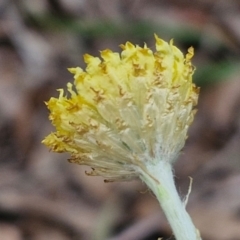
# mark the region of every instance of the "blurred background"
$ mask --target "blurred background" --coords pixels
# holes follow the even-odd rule
[[[101,177],[87,177],[84,172],[89,169],[67,163],[68,155],[51,153],[40,141],[53,130],[48,119],[48,112],[44,103],[52,96],[58,96],[56,89],[65,87],[66,83],[73,79],[67,68],[78,66],[85,67],[82,56],[85,52],[97,56],[100,50],[108,48],[119,52],[119,45],[128,41],[141,45],[145,42],[154,49],[154,32],[167,41],[173,38],[176,45],[185,52],[192,45],[195,49],[194,65],[198,68],[193,79],[201,89],[197,115],[189,133],[187,143],[175,166],[176,184],[183,199],[187,194],[190,175],[193,179],[192,191],[187,207],[204,240],[240,240],[240,1],[188,0],[43,0],[0,0],[0,240],[141,240],[174,239],[167,223],[155,198],[140,181],[117,183],[104,183]]]

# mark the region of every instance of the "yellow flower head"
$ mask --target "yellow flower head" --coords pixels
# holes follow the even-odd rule
[[[60,94],[58,98],[51,98],[47,103],[50,113],[50,118],[57,131],[47,136],[43,141],[53,152],[69,152],[71,156],[70,162],[91,166],[92,172],[88,175],[100,175],[109,181],[114,180],[128,180],[139,176],[139,169],[143,170],[148,165],[153,165],[160,161],[173,162],[184,145],[189,127],[193,119],[195,111],[194,107],[197,103],[198,89],[192,82],[193,68],[191,61],[193,54],[193,48],[189,48],[185,58],[179,49],[173,45],[173,41],[167,43],[155,35],[156,43],[156,52],[152,52],[145,44],[144,47],[136,46],[129,42],[120,47],[124,50],[119,54],[108,49],[101,52],[101,59],[87,54],[83,56],[87,66],[85,71],[79,67],[68,69],[74,76],[74,84],[67,83],[68,94],[64,94],[64,90],[60,89]]]

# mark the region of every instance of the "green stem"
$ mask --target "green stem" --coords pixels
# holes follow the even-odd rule
[[[141,178],[148,186],[153,192],[156,196],[163,210],[177,240],[202,240],[190,217],[185,208],[185,204],[181,200],[179,196],[175,186],[173,174],[171,164],[165,161],[159,161],[157,165],[151,165],[147,166],[147,171],[141,171]]]

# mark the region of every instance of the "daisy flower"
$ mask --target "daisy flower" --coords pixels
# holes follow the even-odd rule
[[[56,130],[44,139],[43,143],[55,152],[68,152],[70,156],[69,162],[89,166],[92,170],[86,174],[93,176],[102,176],[107,181],[126,181],[136,178],[142,179],[156,195],[172,228],[177,240],[195,240],[200,238],[176,190],[172,171],[172,167],[185,143],[188,129],[193,120],[196,111],[195,107],[197,103],[199,89],[192,83],[192,76],[195,70],[191,62],[194,52],[193,48],[189,48],[186,57],[172,42],[168,43],[155,35],[156,45],[156,51],[152,51],[146,44],[142,47],[136,46],[129,42],[119,47],[123,48],[121,53],[113,52],[108,49],[101,51],[101,58],[88,55],[84,55],[84,60],[87,65],[85,70],[79,67],[68,69],[74,76],[74,83],[67,83],[67,92],[60,88],[58,98],[52,98],[46,103],[50,113],[49,118]]]

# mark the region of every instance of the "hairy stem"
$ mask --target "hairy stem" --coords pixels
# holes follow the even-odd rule
[[[171,164],[165,161],[159,161],[157,165],[150,165],[146,167],[149,172],[141,171],[141,178],[148,186],[153,192],[156,196],[163,210],[168,221],[177,240],[201,240],[201,238],[198,231],[195,227],[190,217],[185,208],[185,204],[181,200],[175,186],[173,174]]]

